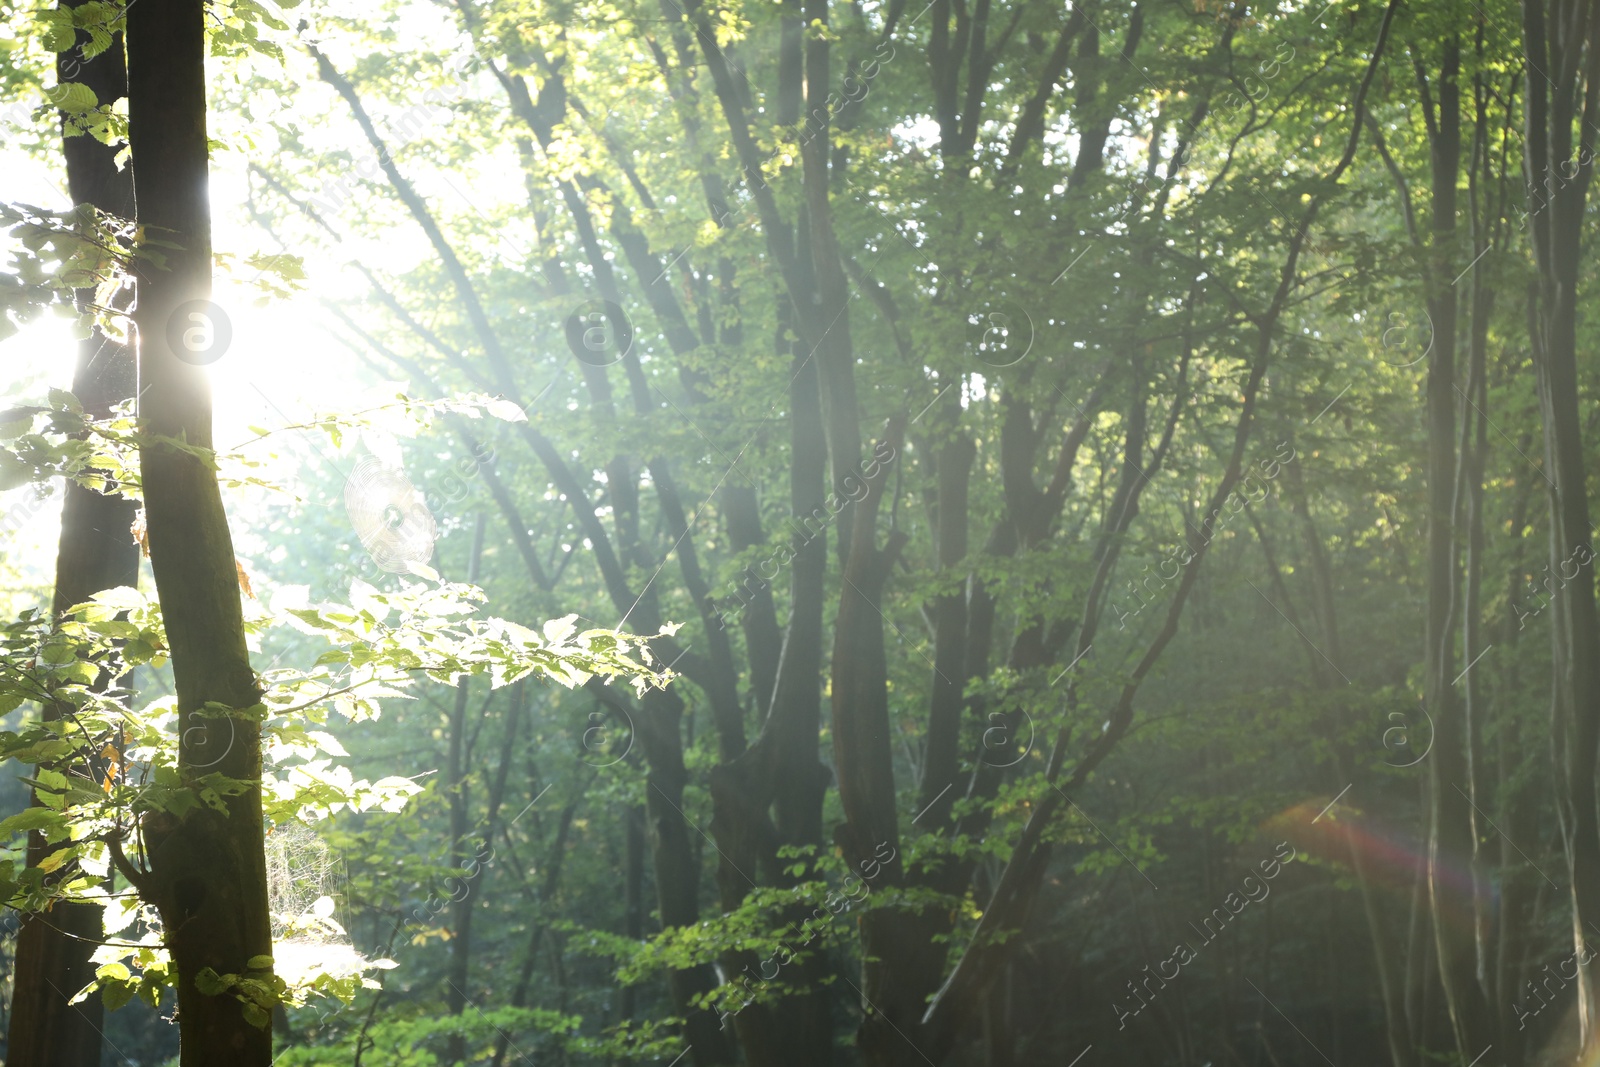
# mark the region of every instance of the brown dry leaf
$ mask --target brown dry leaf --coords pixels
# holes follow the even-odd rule
[[[139,508],[130,529],[131,534],[140,547],[145,558],[149,558],[148,532],[144,508]]]
[[[253,591],[249,577],[242,563],[236,559],[236,568],[239,586],[244,594],[253,600],[257,599]]]

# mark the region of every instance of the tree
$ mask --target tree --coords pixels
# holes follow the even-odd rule
[[[227,1062],[263,1067],[271,1061],[271,1036],[239,998],[205,983],[209,975],[270,975],[272,951],[263,842],[260,692],[246,646],[237,566],[216,476],[198,456],[176,445],[211,447],[211,407],[206,373],[196,361],[212,358],[227,329],[210,306],[211,256],[206,119],[206,14],[200,0],[152,0],[129,6],[127,17],[129,135],[140,224],[146,238],[138,261],[134,322],[139,332],[140,414],[154,440],[140,448],[147,544],[167,630],[181,725],[179,772],[190,778],[217,773],[247,784],[226,800],[224,812],[205,805],[178,819],[152,815],[142,829],[150,845],[148,871],[123,870],[160,912],[177,978],[181,1060],[185,1066]],[[186,353],[177,348],[196,328],[212,332]]]
[[[94,977],[90,956],[101,935],[100,909],[94,905],[67,904],[48,915],[31,916],[19,930],[15,964],[15,988],[7,1044],[8,1059],[16,1064],[49,1063],[67,1067],[99,1067],[103,1002],[97,997],[75,1005],[69,1000]],[[69,481],[65,488],[52,614],[58,616],[101,591],[137,583],[140,550],[131,533],[136,503],[118,494]],[[69,190],[75,203],[128,219],[133,215],[132,172],[116,167],[117,145],[102,142],[64,114],[61,127]],[[131,348],[96,328],[80,342],[72,391],[87,413],[108,418],[114,405],[134,396],[135,358]],[[127,76],[120,33],[98,54],[90,31],[77,29],[73,49],[57,55],[57,82],[82,84],[94,92],[97,104],[110,105],[125,96]],[[30,837],[28,862],[35,867],[49,851],[41,833]],[[77,292],[79,314],[91,315],[95,296],[93,288]],[[59,716],[61,708],[47,705],[45,716]],[[65,10],[81,7],[84,0],[62,4]]]

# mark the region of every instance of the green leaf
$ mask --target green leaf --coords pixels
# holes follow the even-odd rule
[[[48,391],[48,400],[50,405],[55,408],[70,411],[76,414],[83,414],[83,409],[81,404],[74,394],[67,390],[52,387]]]
[[[133,587],[122,586],[96,593],[92,598],[96,603],[113,607],[119,612],[143,608],[147,603],[145,596]]]
[[[66,775],[61,772],[44,767],[37,772],[36,779],[39,786],[52,792],[63,793],[67,791],[70,783]]]
[[[195,986],[201,993],[213,996],[222,995],[230,989],[237,977],[233,975],[221,976],[213,968],[205,967],[195,974]]]
[[[310,626],[320,629],[331,630],[339,629],[334,623],[330,622],[316,609],[290,609],[288,613]]]
[[[44,47],[53,52],[63,52],[73,47],[76,38],[71,11],[67,9],[53,8],[40,13],[37,17],[47,26],[43,41]]]
[[[491,401],[486,405],[486,409],[491,416],[510,422],[528,422],[527,417],[522,407],[507,399],[496,399]]]
[[[45,94],[56,107],[65,112],[76,115],[86,112],[98,107],[99,101],[94,91],[85,84],[68,82],[55,86],[46,88]]]
[[[33,469],[31,465],[24,462],[11,452],[0,450],[0,491],[11,489],[28,483],[33,480]]]
[[[59,671],[60,676],[70,681],[74,681],[86,686],[93,685],[98,676],[98,670],[93,664],[79,660],[65,665]]]
[[[572,635],[577,629],[575,622],[576,615],[568,615],[563,617],[546,621],[542,629],[545,639],[552,644],[559,644]]]
[[[139,908],[139,900],[130,897],[111,901],[106,905],[103,915],[103,933],[108,936],[119,932],[131,924],[138,914]]]
[[[41,807],[31,807],[0,822],[0,838],[7,838],[11,835],[21,832],[34,831],[46,831],[60,828],[62,824],[62,817],[60,813]]]
[[[127,966],[119,961],[101,965],[96,971],[96,977],[103,979],[107,979],[119,982],[125,982],[132,976]]]
[[[103,1003],[108,1011],[115,1011],[119,1009],[132,999],[139,987],[131,983],[101,984],[101,994]]]

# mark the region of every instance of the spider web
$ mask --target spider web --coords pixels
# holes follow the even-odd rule
[[[293,823],[273,829],[266,838],[265,845],[272,933],[275,941],[286,938],[302,938],[323,942],[349,941],[337,923],[316,922],[318,918],[331,919],[344,886],[345,876],[343,859],[309,827]],[[331,910],[326,903],[317,907],[324,898],[336,906]]]
[[[347,878],[342,857],[309,827],[292,823],[272,829],[264,842],[276,973],[292,986],[319,973],[348,974],[364,969],[367,963],[335,916]]]

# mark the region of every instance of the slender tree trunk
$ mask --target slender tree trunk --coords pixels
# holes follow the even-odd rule
[[[1490,808],[1497,793],[1482,761],[1484,728],[1491,707],[1478,660],[1487,651],[1482,618],[1482,578],[1486,546],[1483,481],[1487,446],[1487,328],[1493,295],[1475,275],[1472,294],[1467,386],[1465,393],[1473,402],[1462,407],[1462,465],[1466,535],[1466,551],[1462,590],[1463,608],[1460,622],[1464,666],[1461,678],[1468,784],[1463,786],[1480,807]],[[1487,1037],[1499,1037],[1503,1048],[1506,1035],[1497,1021],[1505,1018],[1505,1006],[1491,1003],[1494,985],[1491,975],[1494,908],[1490,887],[1493,874],[1481,832],[1473,833],[1472,879],[1474,912],[1475,968],[1483,1005],[1488,1011]]]
[[[1428,991],[1435,958],[1428,950],[1431,915],[1426,906],[1427,874],[1425,865],[1419,865],[1412,880],[1405,948],[1405,1009],[1408,1031],[1408,1046],[1420,1050],[1427,1033],[1428,1019]],[[1427,783],[1423,779],[1419,787],[1421,805],[1427,804]]]
[[[459,869],[466,866],[466,840],[469,822],[469,801],[466,765],[467,728],[466,715],[470,686],[467,677],[458,681],[451,715],[447,772],[450,818],[450,866]],[[447,1006],[451,1015],[461,1015],[467,1004],[466,990],[471,948],[472,902],[470,892],[465,892],[452,903],[452,935],[449,947]],[[467,582],[474,585],[478,582],[485,530],[485,518],[481,513],[476,516],[468,566]],[[466,1054],[465,1036],[454,1033],[449,1040],[446,1057],[451,1064],[462,1062]]]
[[[758,722],[764,722],[772,706],[783,639],[778,626],[770,583],[761,578],[752,566],[738,576],[741,603],[747,591],[750,599],[739,611],[739,619],[745,637],[750,678],[750,689]],[[735,553],[765,543],[755,488],[728,485],[721,492],[730,547]]]
[[[577,801],[570,801],[559,814],[557,830],[543,863],[539,865],[544,877],[536,892],[529,892],[533,915],[528,943],[515,987],[510,998],[510,1007],[525,1007],[529,998],[531,982],[540,947],[548,928],[545,910],[559,888],[571,825],[578,806]],[[502,1067],[510,1044],[510,1036],[502,1030],[497,1037],[490,1067]],[[636,807],[632,812],[632,818],[642,825],[642,813]]]
[[[1515,1009],[1522,996],[1521,977],[1529,946],[1537,940],[1533,936],[1540,892],[1547,885],[1537,872],[1527,869],[1512,842],[1537,838],[1536,809],[1519,787],[1516,755],[1524,751],[1520,730],[1510,723],[1502,727],[1494,758],[1500,795],[1505,798],[1506,833],[1500,836],[1498,863],[1502,881],[1490,994],[1500,1016],[1500,1026],[1508,1063],[1518,1062],[1529,1035],[1516,1021]],[[1511,513],[1511,562],[1506,576],[1507,604],[1515,604],[1523,591],[1525,529],[1537,479],[1524,479],[1514,498]],[[1510,695],[1522,691],[1521,623],[1512,611],[1505,616],[1501,636],[1507,665],[1503,678],[1502,691]],[[1527,297],[1530,315],[1537,298],[1531,286]],[[1526,441],[1517,445],[1524,452]]]
[[[171,656],[180,726],[179,770],[186,780],[215,773],[247,784],[225,800],[223,812],[202,804],[179,819],[158,811],[144,817],[150,868],[146,874],[124,869],[159,910],[176,973],[182,1067],[267,1067],[271,1059],[271,1031],[248,1020],[236,995],[203,993],[197,983],[202,970],[244,976],[271,954],[261,795],[260,694],[248,657],[233,547],[217,480],[203,460],[153,438],[140,449],[148,544]],[[196,313],[211,320],[214,339],[222,337],[217,309],[189,302],[210,300],[211,254],[206,123],[205,12],[203,0],[144,0],[127,8],[130,137],[141,231],[164,238],[159,257],[138,257],[135,313],[144,430],[154,438],[183,439],[191,446],[211,447],[211,399],[205,371],[173,353],[168,323],[189,324]]]
[[[1383,1007],[1386,1042],[1392,1067],[1412,1067],[1417,1061],[1417,1049],[1410,1043],[1405,1020],[1404,993],[1399,980],[1396,947],[1385,922],[1380,892],[1368,867],[1364,850],[1349,830],[1343,835],[1352,871],[1355,876],[1373,952],[1378,994]],[[1312,605],[1324,648],[1335,665],[1343,660],[1334,589],[1334,569],[1312,515],[1299,467],[1285,467],[1286,492],[1301,526],[1311,570]],[[1307,647],[1313,675],[1324,690],[1334,691],[1339,685],[1339,678],[1323,673],[1320,654]],[[1336,748],[1334,755],[1334,770],[1338,782],[1354,781],[1348,753]],[[1296,614],[1286,595],[1283,602],[1292,620]],[[1275,582],[1282,588],[1276,564],[1270,561]],[[1265,537],[1261,537],[1264,549],[1268,546]]]
[[[1459,36],[1453,36],[1442,45],[1437,76],[1431,87],[1421,60],[1423,45],[1412,44],[1413,66],[1418,88],[1416,103],[1425,113],[1428,136],[1431,227],[1425,246],[1412,213],[1410,196],[1396,164],[1375,134],[1379,150],[1396,180],[1413,246],[1425,258],[1422,272],[1431,331],[1425,392],[1427,439],[1427,605],[1424,628],[1425,702],[1436,732],[1429,764],[1428,882],[1440,976],[1458,1053],[1469,1060],[1482,1051],[1494,1026],[1479,978],[1477,939],[1473,922],[1437,921],[1445,913],[1476,915],[1479,908],[1473,884],[1463,893],[1455,874],[1471,871],[1477,848],[1468,712],[1457,684],[1457,639],[1470,606],[1464,604],[1459,569],[1461,541],[1457,533],[1458,504],[1468,471],[1466,441],[1457,442],[1458,381],[1457,190],[1463,148]]]
[[[624,877],[624,935],[634,942],[642,942],[644,935],[644,909],[643,905],[645,844],[644,826],[645,820],[643,809],[636,805],[627,807],[624,814],[625,846]],[[619,992],[619,1021],[631,1021],[636,1013],[636,986],[628,985]]]
[[[926,752],[918,802],[919,818],[932,828],[946,827],[955,798],[952,787],[960,771],[959,746],[966,677],[964,661],[968,651],[966,591],[958,587],[935,601],[935,651],[929,704]],[[970,438],[959,433],[938,452],[937,549],[939,568],[948,573],[963,565],[968,551],[968,486],[977,449]]]
[[[93,978],[92,952],[102,933],[100,907],[92,905],[61,905],[44,915],[24,917],[17,935],[13,999],[7,1039],[8,1063],[57,1067],[98,1067],[101,1056],[103,1005],[98,995],[74,1006],[68,1000]],[[139,551],[130,531],[136,508],[135,502],[66,482],[52,608],[56,616],[102,590],[137,584]],[[121,217],[133,216],[131,172],[115,167],[117,148],[82,133],[62,138],[69,190],[74,204],[88,204]],[[97,330],[80,343],[72,389],[87,413],[104,417],[113,405],[134,395],[134,353]],[[127,77],[120,35],[106,51],[86,61],[64,52],[58,59],[57,80],[88,85],[102,103],[111,103],[126,95]],[[50,851],[40,833],[30,835],[27,862],[35,867]],[[88,310],[95,296],[91,289],[78,293],[79,310]],[[43,710],[46,721],[59,718],[59,709],[49,705]],[[57,879],[71,875],[70,866],[51,875]],[[79,47],[89,41],[88,33],[79,31]],[[84,0],[69,0],[63,7],[76,7]]]
[[[1581,242],[1588,186],[1593,176],[1596,122],[1600,106],[1600,3],[1591,0],[1557,4],[1524,0],[1522,10],[1526,61],[1524,163],[1529,192],[1528,220],[1539,278],[1539,303],[1530,327],[1543,427],[1550,516],[1550,577],[1552,597],[1552,738],[1562,839],[1570,878],[1574,950],[1581,950],[1590,930],[1600,927],[1600,818],[1597,814],[1597,746],[1600,742],[1600,619],[1595,600],[1595,566],[1579,405],[1577,326]],[[1579,968],[1578,1016],[1585,1049],[1596,1039],[1596,985],[1591,967]]]
[[[1015,962],[1007,964],[1001,978],[986,992],[983,1019],[985,1055],[984,1067],[1016,1067],[1016,1038],[1012,1007]]]

